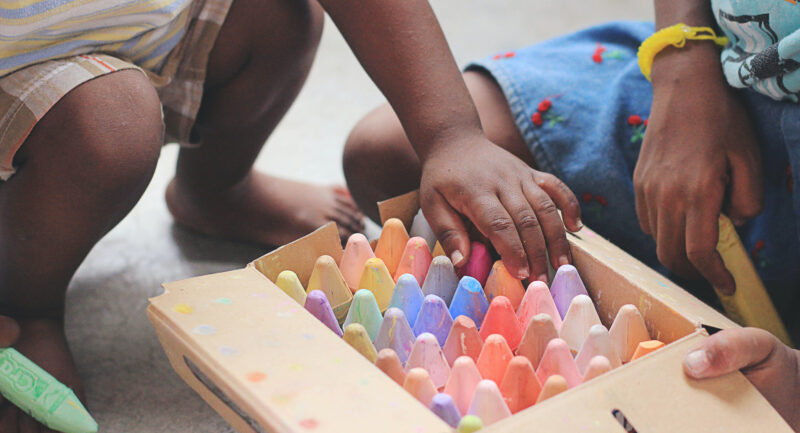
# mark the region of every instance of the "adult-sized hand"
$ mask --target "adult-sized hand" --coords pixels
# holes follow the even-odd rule
[[[571,190],[555,176],[535,170],[515,156],[486,139],[481,133],[459,138],[452,138],[438,146],[424,159],[420,191],[424,212],[443,247],[457,266],[469,255],[470,242],[462,215],[471,220],[478,230],[491,241],[511,273],[522,279],[530,277],[547,282],[547,268],[548,250],[551,265],[555,268],[572,261],[564,225],[573,232],[581,228],[579,203]],[[564,223],[559,215],[558,208],[562,211]]]
[[[672,271],[686,277],[702,276],[724,293],[732,294],[735,289],[734,281],[716,250],[718,239],[718,217],[723,210],[736,224],[760,214],[763,204],[763,178],[759,146],[747,112],[733,89],[728,86],[721,71],[718,51],[711,43],[695,43],[681,50],[668,49],[658,55],[653,68],[653,102],[647,129],[633,177],[638,217],[642,230],[656,239],[658,259]],[[729,208],[722,209],[727,195]]]

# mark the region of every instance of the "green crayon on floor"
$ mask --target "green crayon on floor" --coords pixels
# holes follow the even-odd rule
[[[95,433],[98,429],[96,422],[86,410],[72,390],[13,348],[2,348],[0,352],[0,394],[15,405],[49,428],[66,433]]]

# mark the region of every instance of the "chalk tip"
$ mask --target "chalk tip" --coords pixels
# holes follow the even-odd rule
[[[458,425],[457,429],[457,433],[473,433],[483,428],[483,424],[480,418],[474,415],[465,415],[461,420]]]

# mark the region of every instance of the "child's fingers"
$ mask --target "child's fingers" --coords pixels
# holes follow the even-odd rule
[[[729,295],[733,294],[735,290],[735,283],[733,277],[726,268],[722,259],[716,248],[719,237],[719,230],[718,219],[720,210],[718,206],[696,205],[692,205],[687,209],[686,228],[686,253],[689,260],[693,265],[712,285],[723,293]],[[715,198],[709,197],[709,202],[713,203]]]
[[[582,227],[580,205],[572,190],[558,178],[552,174],[534,171],[533,178],[535,182],[555,203],[562,212],[566,226],[571,231],[579,231]]]
[[[756,151],[755,155],[750,154],[745,156],[738,154],[729,154],[729,160],[731,173],[730,177],[730,204],[726,212],[731,219],[737,225],[760,214],[763,208],[763,181],[762,166],[759,155]]]
[[[543,276],[547,282],[547,245],[542,231],[545,217],[531,206],[534,202],[516,191],[501,194],[500,201],[510,213],[522,242],[526,259],[526,268],[529,269],[528,274],[539,280]],[[521,278],[528,278],[521,276],[518,266],[513,269],[509,267],[509,271]],[[504,263],[508,266],[506,259],[501,253]]]
[[[11,346],[15,343],[19,336],[20,330],[18,323],[14,319],[4,316],[0,316],[0,347],[7,347]]]
[[[738,370],[752,368],[768,363],[776,356],[780,343],[776,338],[766,331],[754,328],[744,328],[723,330],[705,340],[701,346],[691,352],[684,358],[683,367],[686,374],[691,377],[698,379],[720,376]]]
[[[481,232],[490,239],[492,244],[500,255],[509,272],[521,279],[529,278],[530,274],[530,268],[528,264],[526,252],[515,223],[498,197],[490,194],[483,194],[477,196],[468,203],[468,208],[464,211]]]
[[[564,224],[558,212],[556,205],[548,194],[533,182],[523,183],[523,190],[536,213],[538,217],[550,257],[550,262],[555,270],[562,265],[572,263],[572,258],[568,242],[567,242]],[[546,267],[542,272],[547,272]],[[541,274],[532,274],[535,276]]]
[[[634,174],[635,207],[641,230],[646,234],[652,236],[653,234],[651,227],[649,223],[650,219],[649,213],[649,209],[647,205],[647,197],[642,182],[638,180],[639,178],[638,173],[639,169],[637,164]]]
[[[685,241],[686,237],[685,215],[683,211],[678,209],[670,209],[670,213],[665,210],[659,217],[658,222],[659,225],[656,231],[656,238],[657,254],[659,261],[672,271],[684,277],[693,276],[697,277],[698,275],[694,267],[687,258]]]
[[[434,191],[429,194],[425,194],[422,198],[423,207],[423,211],[437,238],[455,266],[459,266],[463,265],[470,252],[470,241],[462,219],[458,214],[438,192]]]

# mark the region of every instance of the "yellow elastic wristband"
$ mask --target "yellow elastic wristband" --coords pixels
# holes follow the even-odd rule
[[[682,23],[661,29],[642,42],[638,50],[638,61],[641,72],[649,81],[652,67],[655,56],[666,47],[671,45],[681,49],[684,46],[687,40],[711,40],[716,44],[723,47],[727,45],[729,41],[728,37],[720,36],[718,37],[712,28],[708,27],[691,27]]]

